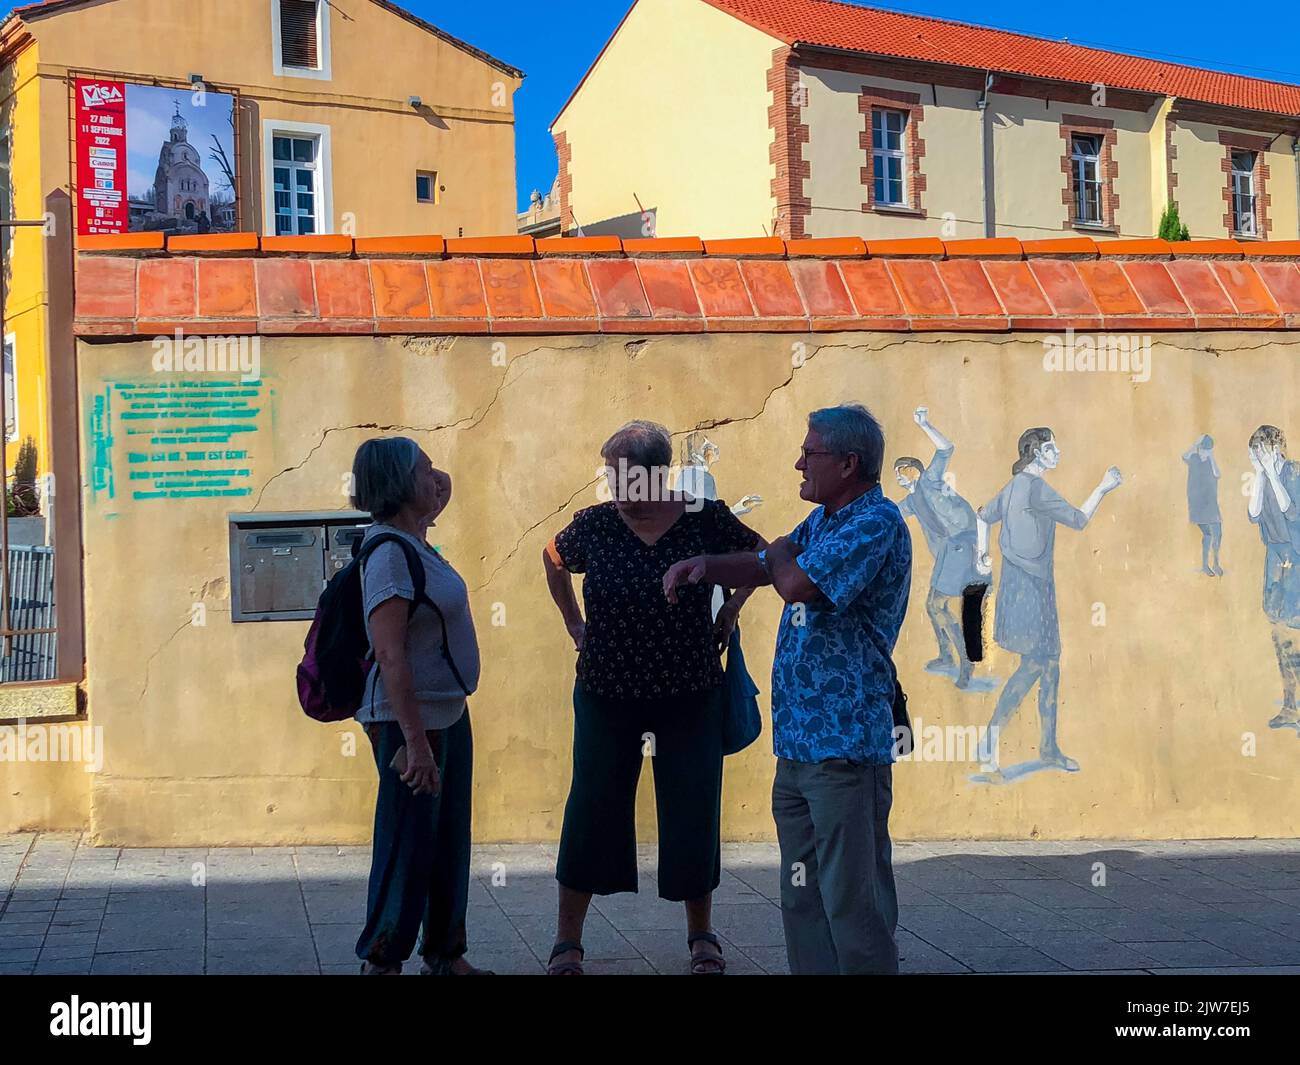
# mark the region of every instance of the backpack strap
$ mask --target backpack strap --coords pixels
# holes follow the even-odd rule
[[[426,575],[424,565],[417,549],[405,535],[385,532],[372,537],[361,546],[355,557],[362,562],[377,548],[385,543],[394,542],[400,546],[406,558],[414,592],[414,598],[408,612],[408,621],[421,602],[430,607],[438,618],[442,633],[442,654],[462,692],[468,697],[470,692],[450,652],[448,628],[443,612],[427,593]]]

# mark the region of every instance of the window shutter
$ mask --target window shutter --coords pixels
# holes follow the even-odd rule
[[[280,18],[282,63],[286,66],[313,69],[319,69],[318,30],[317,20],[319,9],[318,0],[280,0]]]

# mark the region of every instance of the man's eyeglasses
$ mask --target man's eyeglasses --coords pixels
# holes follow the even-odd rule
[[[804,462],[809,457],[815,455],[832,455],[835,453],[825,450],[810,450],[806,448],[801,448],[801,455]]]

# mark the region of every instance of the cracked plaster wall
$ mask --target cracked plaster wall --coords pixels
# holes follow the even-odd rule
[[[864,400],[886,425],[888,465],[899,454],[931,454],[910,413],[920,404],[958,446],[951,466],[959,492],[979,506],[1007,481],[1018,435],[1030,425],[1053,426],[1064,457],[1051,482],[1078,505],[1111,463],[1127,477],[1086,531],[1057,536],[1057,580],[1062,633],[1061,744],[1083,764],[1080,774],[1045,773],[999,788],[970,785],[970,763],[914,762],[896,770],[894,831],[902,838],[1284,836],[1300,831],[1294,784],[1300,745],[1292,731],[1264,728],[1280,693],[1268,628],[1259,605],[1263,551],[1239,490],[1249,432],[1263,421],[1290,428],[1300,450],[1294,340],[1278,333],[1156,337],[1152,378],[1043,372],[1041,340],[1030,335],[738,335],[424,340],[316,337],[263,339],[260,356],[274,404],[252,447],[252,498],[123,503],[111,520],[89,500],[84,513],[89,716],[105,730],[105,767],[92,781],[88,817],[102,844],[197,845],[364,841],[369,835],[374,765],[355,727],[313,724],[297,708],[292,681],[307,623],[230,624],[227,512],[338,509],[356,444],[379,431],[412,434],[456,482],[451,507],[431,534],[470,585],[484,662],[482,687],[472,702],[476,742],[475,837],[481,841],[557,839],[570,770],[572,649],[547,594],[538,556],[576,508],[594,503],[599,443],[627,418],[651,417],[680,435],[703,426],[722,451],[713,471],[724,499],[757,492],[767,501],[747,519],[768,538],[787,532],[806,514],[793,467],[810,408]],[[998,690],[960,695],[947,679],[922,672],[935,647],[923,605],[931,559],[916,528],[913,597],[897,654],[914,717],[939,725],[986,725]],[[1223,467],[1224,579],[1199,575],[1199,536],[1187,520],[1182,452],[1203,432],[1214,435]],[[758,744],[727,762],[723,835],[731,839],[771,838],[769,720]],[[148,343],[80,345],[83,404],[108,380],[148,365]],[[778,599],[761,590],[745,610],[746,648],[765,710]],[[1033,751],[1039,738],[1032,694],[1004,736],[1004,763]],[[979,671],[1005,680],[1015,660],[994,646]],[[644,775],[639,816],[643,839],[654,838],[649,772]],[[1242,757],[1242,734],[1259,736],[1257,755]],[[189,624],[194,602],[206,604],[206,625]],[[1092,625],[1095,603],[1105,604],[1106,625]]]

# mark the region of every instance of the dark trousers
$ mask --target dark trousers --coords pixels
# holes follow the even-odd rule
[[[564,815],[556,875],[561,886],[598,895],[638,891],[635,815],[636,790],[643,763],[648,759],[653,765],[659,836],[658,886],[660,898],[682,902],[710,894],[720,884],[720,830],[723,688],[658,700],[621,700],[596,697],[578,684],[574,692],[573,777]]]
[[[829,974],[898,973],[896,934],[898,909],[888,822],[892,801],[892,766],[850,763],[842,758],[814,764],[779,758],[773,790],[773,807],[781,858],[781,909],[791,974]]]
[[[468,706],[459,720],[448,729],[427,733],[440,769],[442,785],[438,796],[414,795],[390,764],[405,740],[397,722],[367,725],[379,773],[366,925],[357,942],[357,956],[379,965],[395,965],[410,957],[422,924],[423,936],[418,953],[432,963],[455,960],[466,952],[466,916],[469,882],[473,747]]]

